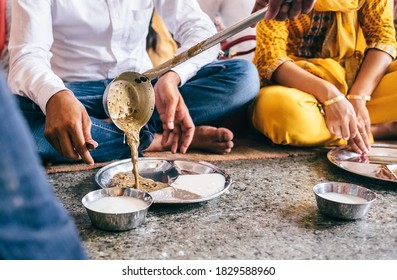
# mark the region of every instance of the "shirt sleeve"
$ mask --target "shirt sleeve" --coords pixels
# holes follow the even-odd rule
[[[359,12],[359,18],[368,47],[366,49],[375,48],[381,50],[389,54],[394,60],[396,57],[396,46],[397,48],[395,30],[393,23],[393,2],[388,0],[381,0],[375,1],[367,0]]]
[[[256,48],[254,58],[254,63],[257,67],[261,80],[262,85],[270,83],[273,74],[276,69],[286,61],[292,61],[292,59],[287,56],[288,30],[287,24],[284,22],[273,20],[261,20],[257,26],[256,41]]]
[[[208,15],[203,12],[196,1],[184,0],[174,0],[175,4],[171,6],[166,0],[157,0],[155,3],[155,8],[164,21],[165,24],[180,46],[175,54],[178,54],[207,39],[216,33],[216,29],[214,24],[208,16]],[[220,46],[219,44],[188,60],[173,68],[172,70],[176,72],[181,78],[181,86],[194,76],[201,67],[217,59],[220,47]]]
[[[51,69],[50,60],[52,56],[50,49],[53,42],[52,31],[51,8],[50,1],[42,1],[20,0],[13,2],[11,21],[11,31],[9,44],[10,66],[8,81],[11,89],[14,93],[27,96],[33,101],[40,106],[41,110],[45,113],[46,104],[51,97],[56,93],[66,88],[63,82]]]

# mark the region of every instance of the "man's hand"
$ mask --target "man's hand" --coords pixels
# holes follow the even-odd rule
[[[91,165],[95,163],[88,150],[98,147],[98,143],[91,138],[91,121],[84,107],[75,97],[70,91],[62,90],[51,97],[47,104],[46,111],[46,120],[44,132],[45,137],[49,142],[63,157],[74,160],[81,160]]]
[[[287,19],[293,19],[297,16],[302,13],[307,13],[312,10],[316,0],[290,0],[289,3],[285,3],[285,0],[257,0],[253,8],[252,13],[265,7],[268,5],[268,11],[266,12],[265,19],[267,20],[274,19],[279,21],[283,21]]]
[[[165,146],[171,145],[171,153],[176,153],[180,144],[179,151],[185,154],[192,141],[194,135],[195,127],[190,115],[187,107],[179,91],[178,86],[180,83],[180,79],[179,75],[172,71],[170,71],[160,77],[154,87],[156,102],[156,107],[163,125],[162,145]]]

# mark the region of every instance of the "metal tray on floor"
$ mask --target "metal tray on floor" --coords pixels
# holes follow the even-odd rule
[[[232,182],[231,178],[227,173],[216,166],[208,162],[179,159],[171,160],[159,158],[138,158],[138,171],[141,176],[147,178],[160,182],[166,183],[170,186],[163,189],[151,192],[150,193],[154,200],[154,203],[177,204],[196,203],[211,200],[223,194],[228,190]],[[111,182],[114,176],[121,172],[132,172],[132,164],[131,159],[126,159],[111,163],[103,167],[96,173],[95,178],[96,183],[102,188],[107,188],[111,187]],[[180,178],[188,179],[190,180],[183,180],[183,186],[177,184]],[[214,187],[215,181],[217,185]],[[185,183],[187,181],[192,183]]]
[[[383,181],[397,183],[397,145],[379,143],[377,144],[372,144],[370,152],[364,156],[358,154],[352,151],[347,147],[338,147],[331,150],[327,153],[328,160],[335,165],[345,170],[355,174]]]

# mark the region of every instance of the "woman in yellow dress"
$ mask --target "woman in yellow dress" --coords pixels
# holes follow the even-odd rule
[[[262,20],[257,27],[257,43],[254,60],[261,78],[261,89],[251,108],[252,125],[276,144],[300,146],[328,146],[349,144],[352,149],[358,153],[368,153],[372,140],[389,137],[397,138],[397,62],[392,62],[396,57],[396,47],[395,30],[393,24],[393,0],[317,0],[313,10],[307,14],[301,14],[294,19],[282,22],[273,20]]]

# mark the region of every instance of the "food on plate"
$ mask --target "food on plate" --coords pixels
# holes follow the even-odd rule
[[[132,172],[121,172],[114,175],[110,183],[110,187],[119,187],[136,188],[135,182],[133,176],[134,176]],[[138,175],[139,179],[139,187],[138,189],[148,192],[150,192],[162,189],[169,186],[168,185],[168,184],[162,182],[158,182],[151,179],[142,177],[143,176]]]
[[[378,169],[375,175],[376,177],[384,179],[393,180],[397,180],[397,176],[395,172],[397,170],[395,169],[393,170],[386,165],[382,164]]]

